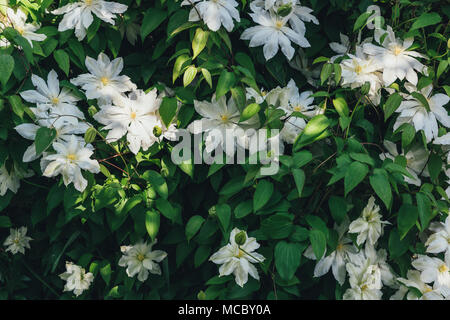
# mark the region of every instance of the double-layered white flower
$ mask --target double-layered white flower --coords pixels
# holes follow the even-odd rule
[[[33,23],[26,23],[27,17],[20,7],[15,11],[11,8],[7,7],[6,10],[6,17],[1,25],[5,26],[9,26],[13,28],[23,37],[28,41],[31,47],[33,47],[32,41],[42,41],[46,39],[46,35],[37,33],[36,32],[40,27],[40,25]]]
[[[118,263],[122,267],[127,267],[126,272],[129,277],[134,277],[137,273],[137,279],[142,282],[148,279],[149,273],[161,275],[161,267],[157,264],[167,257],[167,253],[161,250],[152,250],[152,248],[157,242],[156,238],[152,243],[148,244],[145,242],[139,242],[132,246],[122,246],[121,250],[123,254]]]
[[[371,264],[369,260],[365,259],[364,255],[353,255],[351,262],[346,263],[346,268],[349,278],[350,288],[346,290],[343,296],[343,300],[380,300],[382,297],[382,290],[381,271],[377,265]]]
[[[407,274],[407,278],[397,278],[397,281],[402,284],[400,288],[392,298],[391,296],[391,300],[402,300],[406,293],[407,300],[443,300],[444,298],[440,292],[432,287],[421,280],[421,273],[416,270],[408,270]],[[408,289],[408,287],[417,289],[421,293],[421,297],[417,295],[416,291]]]
[[[346,264],[348,261],[349,254],[357,254],[357,248],[353,245],[351,240],[345,235],[348,228],[348,222],[344,221],[341,225],[337,226],[336,223],[334,227],[338,234],[338,242],[335,250],[326,256],[324,255],[316,264],[314,270],[314,277],[320,277],[332,270],[333,275],[340,285],[344,284],[346,276]],[[313,260],[317,260],[312,249],[312,245],[306,249],[304,255]]]
[[[24,226],[17,229],[10,228],[10,234],[6,239],[3,244],[3,245],[8,248],[5,249],[6,252],[11,252],[14,256],[14,254],[19,253],[25,254],[25,249],[30,247],[29,241],[34,240],[30,237],[26,236],[27,231],[27,227],[24,227]]]
[[[435,254],[439,253],[444,252],[446,257],[446,260],[450,261],[450,216],[448,216],[444,222],[439,222],[437,227],[435,231],[426,241],[425,246],[427,246],[427,250],[426,252]]]
[[[433,87],[434,86],[430,85],[421,90],[420,93],[424,96],[428,103],[429,109],[418,99],[412,95],[408,95],[405,100],[402,101],[399,107],[396,111],[399,115],[393,127],[394,131],[395,130],[405,123],[409,123],[414,126],[415,130],[418,131],[423,130],[428,143],[434,138],[438,138],[438,121],[447,128],[450,128],[450,117],[447,110],[443,107],[450,102],[450,97],[445,94],[440,93],[432,95]],[[413,85],[405,85],[405,88],[411,93],[418,91]]]
[[[17,192],[20,186],[20,179],[32,176],[34,174],[31,170],[25,171],[13,165],[10,171],[6,168],[5,162],[0,168],[0,196],[4,196],[9,189],[14,193],[18,193]]]
[[[265,257],[254,251],[261,247],[254,237],[248,237],[246,232],[242,231],[237,228],[235,228],[231,231],[229,243],[211,256],[209,260],[216,264],[222,265],[219,269],[219,277],[234,274],[236,283],[242,287],[247,283],[249,273],[254,279],[259,280],[259,275],[257,269],[252,263],[260,263],[264,261]],[[241,234],[245,234],[245,241],[242,245],[238,245],[235,238],[237,234]]]
[[[121,93],[138,89],[136,85],[132,83],[129,77],[124,75],[120,75],[123,68],[123,60],[121,57],[110,61],[109,57],[104,53],[100,53],[97,60],[87,56],[85,62],[86,67],[90,73],[82,74],[71,80],[71,82],[86,91],[86,97],[89,99],[99,99],[105,103],[110,101],[114,97]]]
[[[242,130],[256,127],[259,123],[259,118],[255,116],[243,122],[239,122],[241,115],[232,97],[227,101],[226,96],[221,96],[218,100],[213,94],[211,102],[194,100],[194,107],[197,113],[202,116],[202,119],[193,121],[188,127],[189,131],[194,134],[199,134],[205,132],[204,136],[206,151],[209,153],[216,149],[219,145],[226,154],[230,156],[234,155],[237,145],[236,140],[243,147],[245,138],[242,134]]]
[[[62,279],[66,281],[63,292],[69,291],[73,291],[75,296],[79,296],[84,291],[89,289],[91,283],[93,282],[94,278],[93,274],[90,272],[86,273],[84,268],[81,267],[70,262],[66,262],[66,271],[58,276]]]
[[[314,105],[314,97],[312,97],[313,93],[312,91],[307,91],[300,93],[293,79],[291,79],[287,86],[288,100],[288,104],[284,103],[280,104],[279,108],[283,110],[286,114],[286,116],[290,116],[294,112],[298,112],[310,118],[316,115],[321,113],[320,108],[316,105]]]
[[[383,216],[379,213],[380,207],[375,204],[375,199],[372,195],[368,201],[367,206],[363,210],[361,216],[350,224],[348,233],[358,233],[357,240],[357,244],[359,245],[363,244],[366,240],[369,245],[374,246],[379,238],[383,233],[384,224],[389,224],[389,222],[381,220]]]
[[[382,43],[382,47],[374,45],[370,43],[364,43],[363,48],[364,52],[374,57],[383,67],[383,79],[385,86],[389,86],[397,79],[401,80],[405,79],[414,85],[417,85],[418,79],[416,71],[420,72],[424,72],[424,65],[415,58],[426,58],[418,52],[407,50],[412,45],[414,40],[413,38],[409,38],[402,41],[396,38],[391,26],[387,26],[387,35]]]
[[[36,90],[27,90],[19,93],[25,101],[36,104],[38,110],[32,110],[35,114],[39,113],[39,117],[51,119],[54,124],[58,126],[58,123],[67,122],[74,124],[78,124],[78,119],[85,119],[84,115],[75,104],[80,99],[70,92],[70,90],[64,87],[61,90],[57,74],[53,69],[48,73],[47,82],[39,76],[33,74],[31,78],[33,84],[36,88]],[[43,112],[47,112],[46,116]]]
[[[58,15],[65,15],[59,24],[58,31],[62,32],[71,29],[75,29],[75,34],[79,42],[85,38],[87,30],[92,23],[94,18],[92,14],[94,14],[102,20],[113,25],[115,24],[114,19],[116,18],[116,14],[121,14],[127,10],[127,6],[119,3],[101,0],[84,0],[74,3],[70,3],[62,7],[52,11],[53,14]]]
[[[412,266],[421,272],[420,278],[423,282],[428,283],[432,283],[434,284],[433,288],[438,289],[444,296],[448,296],[450,293],[450,255],[447,255],[445,261],[435,257],[431,257],[424,255],[417,255],[419,257],[412,262]]]
[[[342,69],[342,87],[349,87],[353,89],[363,86],[368,81],[370,85],[370,89],[368,95],[372,102],[377,106],[380,102],[380,90],[382,86],[381,75],[380,71],[382,67],[379,62],[372,57],[365,56],[360,47],[357,46],[356,55],[348,54],[351,59],[346,59],[341,62],[340,65]]]
[[[106,105],[102,105],[100,111],[94,115],[94,119],[105,126],[104,129],[109,131],[106,139],[109,141],[116,141],[126,135],[130,150],[136,155],[141,148],[145,151],[156,142],[158,141],[158,137],[155,136],[154,131],[155,127],[161,128],[162,125],[156,113],[160,106],[162,100],[157,95],[157,89],[154,89],[146,94],[142,91],[138,91],[134,92],[127,97],[119,96],[114,97],[112,104]]]
[[[235,8],[239,5],[235,0],[184,0],[181,4],[182,6],[187,5],[194,5],[189,14],[189,21],[196,21],[203,20],[210,30],[214,31],[218,31],[222,25],[229,32],[233,31],[234,25],[233,19],[240,23],[239,11]]]
[[[36,134],[39,128],[44,127],[50,128],[54,128],[56,132],[55,142],[69,142],[71,135],[83,135],[87,130],[90,126],[86,122],[77,121],[74,125],[74,122],[55,121],[51,118],[41,118],[37,117],[37,124],[31,123],[24,123],[19,125],[14,128],[23,138],[34,141],[36,139]],[[36,154],[36,146],[34,142],[26,149],[26,150],[23,156],[23,162],[29,162],[33,161],[38,158],[41,154]],[[85,139],[81,136],[76,136],[80,141]]]
[[[294,57],[295,49],[291,46],[291,41],[302,47],[311,47],[308,41],[305,37],[305,30],[300,28],[296,28],[288,23],[291,18],[294,14],[293,12],[284,17],[278,16],[272,9],[268,11],[258,10],[250,14],[254,22],[258,23],[258,26],[254,26],[247,29],[241,34],[241,39],[246,40],[250,40],[249,46],[252,47],[263,46],[263,51],[265,59],[268,60],[274,57],[280,48],[284,55],[290,60]]]
[[[406,169],[412,178],[404,176],[405,183],[412,184],[417,186],[421,186],[421,180],[418,175],[429,176],[427,168],[425,167],[427,163],[429,154],[423,147],[419,145],[415,145],[405,154],[399,154],[397,150],[397,146],[392,141],[385,140],[383,144],[388,151],[388,153],[384,153],[380,154],[380,159],[384,160],[388,158],[393,160],[400,155],[406,158]]]
[[[53,142],[52,145],[57,154],[49,154],[43,157],[43,160],[48,162],[44,171],[43,175],[47,177],[53,177],[61,174],[65,185],[73,183],[75,188],[76,189],[81,192],[87,187],[87,180],[82,176],[81,169],[94,173],[98,173],[100,169],[99,163],[95,160],[90,159],[90,157],[93,153],[93,147],[89,144],[85,146],[85,143],[79,140],[73,134],[68,142]]]

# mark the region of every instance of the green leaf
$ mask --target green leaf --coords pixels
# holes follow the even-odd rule
[[[21,118],[23,118],[23,115],[25,111],[25,107],[23,103],[22,104],[22,100],[18,95],[8,96],[8,100],[11,106],[12,110],[15,114]]]
[[[349,109],[347,104],[344,98],[340,97],[333,99],[333,104],[336,110],[341,117],[348,117],[349,115]]]
[[[234,214],[237,219],[243,218],[244,217],[251,213],[253,209],[253,204],[251,199],[247,200],[238,204],[234,210]]]
[[[312,229],[309,233],[309,237],[314,254],[315,255],[317,260],[321,259],[323,256],[325,252],[326,246],[326,238],[325,234],[321,231],[316,229]]]
[[[419,191],[416,195],[417,206],[422,229],[423,230],[425,230],[428,226],[433,216],[432,215],[432,211],[431,202],[429,198],[423,193]]]
[[[109,285],[111,278],[111,274],[112,270],[111,269],[111,265],[109,263],[104,266],[104,267],[100,269],[100,274],[103,279],[107,285]]]
[[[428,165],[428,170],[432,181],[437,181],[439,175],[443,167],[443,162],[441,158],[441,157],[434,153],[432,153],[429,158]]]
[[[285,241],[280,241],[275,247],[274,253],[275,263],[276,268],[279,274],[284,280],[288,280],[292,279],[294,275],[300,264],[301,255],[305,247],[297,243],[289,243]]]
[[[145,226],[148,234],[151,238],[153,242],[154,241],[158,233],[160,226],[160,215],[157,211],[153,210],[147,210],[145,216]]]
[[[167,17],[167,12],[161,9],[155,8],[150,8],[145,12],[140,31],[142,41],[144,41],[146,37],[160,25]]]
[[[292,172],[297,189],[299,197],[301,197],[305,183],[305,179],[306,179],[304,171],[301,169],[292,169]]]
[[[415,206],[408,204],[403,204],[400,209],[398,213],[397,220],[398,227],[400,234],[400,239],[403,239],[411,228],[415,225],[419,215],[418,208]]]
[[[415,21],[411,27],[410,31],[422,28],[440,23],[442,20],[441,16],[437,13],[435,12],[431,12],[429,13],[424,13]]]
[[[388,178],[387,172],[383,170],[379,171],[384,173],[385,174],[379,173],[374,174],[369,177],[370,184],[375,192],[380,198],[388,209],[391,207],[392,201],[392,193],[390,184]]]
[[[353,162],[348,168],[345,175],[344,180],[344,182],[345,196],[363,181],[369,171],[369,169],[367,165],[359,162]]]
[[[35,140],[36,154],[39,155],[49,147],[52,143],[56,137],[57,133],[55,129],[51,128],[44,127],[40,127],[37,131]]]
[[[58,50],[56,50],[53,55],[55,60],[60,68],[62,70],[63,70],[66,75],[67,76],[68,76],[70,68],[70,58],[69,56],[64,50],[60,49]]]
[[[403,98],[402,97],[399,93],[393,93],[395,94],[391,94],[387,100],[384,106],[384,115],[385,115],[384,119],[385,121],[397,110],[401,103]]]
[[[178,56],[175,62],[173,70],[172,78],[173,84],[175,81],[179,76],[184,65],[186,61],[190,60],[190,58],[188,55],[184,54]]]
[[[216,206],[216,210],[217,216],[221,225],[222,226],[224,231],[227,231],[230,224],[231,216],[231,209],[229,205],[227,204],[219,204],[217,205]]]
[[[12,227],[12,224],[10,218],[7,216],[0,216],[0,228],[8,228]]]
[[[274,189],[274,187],[272,183],[266,180],[260,180],[256,187],[256,188],[253,199],[253,211],[256,212],[260,209],[264,207],[267,203],[269,201]]]
[[[391,258],[395,258],[394,259],[399,257],[408,251],[409,244],[407,240],[407,239],[400,240],[400,236],[398,231],[397,229],[393,229],[390,231],[388,245],[389,251]]]
[[[177,223],[180,224],[182,223],[181,219],[181,215],[180,215],[178,210],[173,207],[171,203],[167,200],[162,198],[158,198],[155,202],[156,206],[157,209],[167,218],[173,223]]]
[[[162,198],[167,199],[168,197],[168,187],[164,178],[157,172],[153,170],[148,170],[142,175],[143,179],[147,180],[154,188],[156,191]]]
[[[327,63],[323,65],[320,76],[321,81],[321,85],[322,85],[328,80],[334,69],[333,64]]]
[[[195,59],[201,52],[205,47],[207,43],[209,32],[207,31],[202,30],[201,28],[197,28],[192,42],[193,55],[192,59]]]
[[[251,118],[257,114],[260,110],[260,105],[256,103],[253,103],[249,105],[242,111],[241,116],[239,122],[242,122],[247,120]]]
[[[368,18],[373,14],[371,10],[370,12],[365,12],[360,15],[355,22],[353,29],[353,33],[354,32],[362,28],[366,23]]]
[[[429,113],[431,111],[430,108],[427,98],[422,94],[418,92],[412,92],[411,95],[412,96],[422,104],[426,109]]]
[[[326,116],[321,114],[316,116],[309,121],[303,131],[297,139],[294,144],[294,151],[297,151],[303,147],[316,141],[326,137],[327,136],[326,129],[330,126],[331,122]]]
[[[3,86],[5,86],[9,79],[14,69],[14,59],[11,55],[1,54],[0,57],[0,81]]]
[[[185,234],[188,241],[190,241],[200,229],[202,225],[205,220],[204,218],[198,215],[194,215],[196,216],[192,216],[187,223],[185,229]]]
[[[331,214],[333,218],[339,226],[342,222],[343,222],[347,215],[347,203],[345,199],[346,198],[335,196],[331,196],[328,202],[329,207]]]
[[[201,71],[203,76],[210,87],[211,89],[212,87],[212,79],[211,74],[208,69],[202,68],[201,67]]]
[[[175,97],[164,97],[161,104],[159,109],[159,113],[166,127],[170,127],[169,126],[176,114],[178,106],[177,105],[177,101]]]
[[[194,79],[196,75],[198,70],[197,69],[194,65],[192,65],[188,67],[184,73],[183,78],[183,86],[185,87],[189,85]]]
[[[93,127],[89,127],[86,131],[84,135],[84,139],[87,144],[94,142],[97,134],[97,130]]]
[[[234,85],[236,80],[235,76],[233,72],[229,72],[225,70],[223,70],[220,75],[218,81],[216,89],[216,98],[217,100],[222,96],[226,94]]]

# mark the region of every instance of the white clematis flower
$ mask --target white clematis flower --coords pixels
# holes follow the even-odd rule
[[[379,104],[381,99],[380,90],[382,86],[381,75],[379,71],[383,67],[373,58],[367,57],[362,51],[357,49],[356,55],[348,54],[351,59],[345,59],[340,63],[342,70],[342,87],[349,87],[353,89],[361,87],[368,81],[370,84],[369,97],[375,105]]]
[[[344,284],[346,276],[346,263],[348,262],[348,258],[349,254],[357,254],[357,248],[353,245],[351,240],[345,236],[345,234],[348,228],[348,221],[344,221],[339,227],[335,224],[334,228],[338,234],[338,243],[336,249],[327,256],[324,255],[317,263],[314,270],[314,277],[320,277],[326,274],[331,269],[334,277],[340,285]],[[309,246],[305,252],[304,255],[310,259],[317,260],[312,249],[312,246]]]
[[[421,280],[421,273],[416,270],[408,270],[407,274],[407,278],[397,278],[397,281],[403,285],[395,295],[395,297],[391,297],[392,300],[402,300],[405,294],[407,293],[407,300],[443,300],[444,298],[439,291],[434,289],[430,286]],[[417,296],[416,292],[408,289],[407,287],[411,287],[416,289],[423,295]]]
[[[86,67],[90,73],[86,74],[82,74],[71,80],[71,82],[86,91],[86,97],[89,99],[100,99],[101,101],[106,103],[119,94],[137,89],[136,85],[131,82],[129,77],[124,75],[120,75],[123,68],[123,58],[117,58],[111,61],[108,56],[103,53],[100,53],[97,60],[87,56],[85,62]]]
[[[391,26],[387,26],[387,35],[385,38],[381,47],[368,43],[363,44],[363,48],[364,52],[374,57],[383,67],[383,79],[385,86],[389,86],[397,79],[401,80],[405,79],[414,85],[417,85],[418,79],[416,71],[420,72],[424,72],[424,65],[415,58],[425,58],[424,56],[415,51],[408,51],[408,48],[412,45],[414,40],[413,38],[409,38],[402,41],[396,38]]]
[[[72,135],[69,142],[53,142],[53,147],[57,153],[44,156],[43,160],[49,161],[43,173],[44,176],[49,177],[53,177],[62,174],[65,186],[73,182],[75,189],[81,192],[87,187],[87,180],[82,176],[81,169],[96,173],[100,172],[100,168],[99,163],[95,160],[90,159],[90,157],[93,153],[93,147],[89,144],[85,146],[75,135]]]
[[[379,212],[381,208],[375,204],[375,199],[372,195],[368,201],[367,205],[362,212],[361,217],[352,222],[349,227],[349,233],[358,233],[357,240],[357,244],[360,245],[364,243],[365,241],[372,246],[374,246],[379,238],[383,233],[384,224],[389,224],[389,222],[381,220],[382,216]]]
[[[84,122],[78,122],[75,124],[72,122],[54,121],[53,119],[45,118],[41,118],[37,117],[37,124],[31,123],[24,123],[19,125],[14,128],[20,135],[26,139],[35,141],[37,130],[42,127],[53,128],[57,131],[56,132],[55,142],[69,142],[71,135],[83,135],[87,130],[91,126]],[[23,156],[23,162],[29,162],[33,161],[41,155],[36,154],[36,146],[34,142],[26,149],[26,150]],[[84,140],[84,137],[80,136],[76,136],[80,141]]]
[[[280,135],[283,140],[284,141],[289,144],[294,144],[295,141],[299,134],[303,131],[306,126],[306,122],[303,118],[297,117],[289,117],[284,123],[284,125],[280,133]]]
[[[119,96],[115,97],[111,105],[102,105],[100,111],[94,115],[94,119],[105,126],[104,129],[109,131],[106,139],[110,141],[116,141],[126,135],[130,150],[136,155],[141,148],[145,151],[159,139],[154,135],[155,126],[161,128],[162,124],[156,114],[160,106],[162,99],[157,97],[157,90],[156,88],[146,94],[142,91],[138,91],[134,92],[127,97]]]
[[[238,229],[239,228],[234,228],[230,234],[230,242],[225,246],[211,256],[209,260],[216,264],[220,264],[219,273],[219,277],[234,274],[236,283],[242,287],[247,283],[249,273],[254,279],[259,280],[259,275],[257,269],[252,263],[260,263],[264,261],[265,257],[255,252],[260,246],[253,237],[248,237],[246,232]],[[241,232],[245,233],[245,242],[240,246],[237,244],[235,239],[236,235],[241,234]]]
[[[428,143],[434,138],[438,138],[438,121],[447,128],[450,128],[450,117],[447,110],[444,107],[450,100],[449,96],[440,93],[432,95],[433,88],[431,84],[420,91],[420,92],[427,100],[430,111],[426,107],[422,102],[411,95],[407,96],[406,100],[402,101],[396,112],[400,113],[393,127],[394,131],[395,130],[405,123],[409,123],[414,126],[417,132],[423,129]],[[404,85],[410,93],[416,92],[417,90],[414,86],[410,85]]]
[[[20,186],[20,179],[29,177],[35,174],[31,170],[25,171],[13,165],[9,173],[4,163],[0,168],[0,196],[4,196],[9,188],[13,193],[17,193]]]
[[[418,145],[413,146],[406,154],[399,154],[397,150],[397,146],[391,141],[385,140],[383,144],[389,152],[387,153],[380,154],[380,159],[384,160],[387,158],[394,160],[398,155],[404,156],[406,160],[406,169],[412,178],[405,176],[404,177],[405,182],[409,184],[413,184],[420,187],[421,185],[421,181],[419,177],[420,173],[424,176],[429,176],[426,166],[429,154],[422,146]]]
[[[145,242],[139,242],[132,246],[122,246],[121,250],[123,254],[118,263],[120,267],[127,267],[126,272],[129,277],[134,277],[136,274],[139,281],[143,282],[148,279],[149,273],[161,275],[161,268],[157,263],[162,261],[167,256],[166,252],[159,250],[152,250],[152,248],[157,242],[156,238],[152,243],[148,244]]]
[[[284,17],[277,16],[273,11],[265,11],[259,10],[250,14],[254,22],[260,25],[246,29],[241,35],[241,39],[246,40],[250,40],[249,47],[255,47],[263,45],[263,51],[265,59],[268,60],[274,57],[280,48],[284,55],[290,60],[294,57],[295,50],[291,45],[291,41],[302,47],[311,47],[307,39],[306,40],[304,30],[294,30],[294,27],[290,28],[288,22],[293,13],[290,14]]]
[[[441,221],[438,226],[438,230],[429,237],[425,244],[427,247],[427,252],[436,254],[438,253],[445,252],[446,260],[450,260],[450,216],[448,216],[443,224]]]
[[[312,97],[313,91],[307,91],[300,93],[293,79],[291,79],[287,85],[288,91],[288,104],[284,103],[280,104],[279,108],[286,112],[286,116],[290,116],[294,112],[298,112],[310,118],[316,115],[321,113],[321,109],[317,105],[313,105],[314,101],[314,97]]]
[[[378,266],[370,264],[369,260],[364,258],[364,255],[353,255],[353,261],[347,263],[346,268],[349,278],[350,288],[346,290],[343,296],[343,300],[380,300],[382,297],[381,287],[382,289],[381,272]]]
[[[25,254],[25,248],[30,248],[29,241],[34,240],[30,237],[26,236],[27,231],[27,227],[24,227],[24,226],[17,229],[10,229],[10,234],[6,239],[3,244],[6,247],[5,252],[6,252],[10,251],[13,255],[19,252],[20,253]]]
[[[418,255],[418,258],[412,262],[412,266],[421,272],[420,278],[423,282],[428,283],[434,283],[434,287],[440,290],[446,297],[450,292],[450,256],[447,255],[445,262],[438,258],[433,257],[429,257],[425,255]]]
[[[75,3],[70,3],[62,7],[52,11],[52,14],[59,15],[65,14],[63,18],[59,24],[58,31],[61,32],[71,29],[75,29],[75,34],[79,42],[85,38],[87,30],[94,20],[92,13],[102,20],[113,25],[115,25],[114,18],[116,18],[116,14],[124,13],[128,8],[126,5],[114,2],[99,0],[83,0]]]
[[[233,30],[234,26],[233,19],[240,23],[239,11],[236,8],[239,4],[234,0],[185,0],[181,4],[181,6],[188,5],[194,5],[189,14],[189,21],[196,21],[203,20],[210,30],[214,31],[218,31],[222,24],[229,33]]]
[[[33,84],[36,88],[36,90],[27,90],[20,93],[20,95],[25,101],[37,104],[37,110],[32,110],[36,113],[40,113],[42,118],[43,111],[49,113],[44,117],[53,118],[53,123],[69,122],[76,125],[78,122],[77,118],[80,119],[85,119],[84,115],[75,104],[81,99],[77,97],[66,88],[60,88],[60,86],[57,73],[53,70],[51,70],[48,75],[47,82],[39,76],[33,74],[31,78]]]
[[[84,291],[89,289],[90,285],[93,281],[94,277],[90,272],[86,273],[84,268],[81,267],[70,262],[66,262],[66,271],[58,276],[62,279],[66,281],[63,292],[69,291],[73,291],[75,296],[79,296]]]
[[[19,7],[14,13],[14,10],[10,8],[6,8],[6,13],[7,17],[3,23],[6,26],[10,26],[19,32],[20,35],[26,39],[29,43],[32,48],[33,46],[32,41],[42,41],[47,38],[45,34],[34,33],[40,28],[40,25],[33,23],[26,23],[27,16]]]
[[[189,131],[194,134],[205,132],[204,138],[207,152],[211,152],[219,146],[221,146],[227,155],[232,156],[235,152],[237,145],[234,140],[237,138],[239,143],[246,138],[241,135],[243,129],[254,128],[259,122],[259,118],[255,116],[243,122],[239,123],[240,117],[240,113],[232,97],[227,101],[225,96],[221,96],[217,101],[213,94],[211,102],[194,100],[194,107],[197,113],[203,117],[202,119],[193,121],[188,127]]]

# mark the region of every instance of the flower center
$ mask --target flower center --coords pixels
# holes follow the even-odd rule
[[[103,85],[105,86],[109,83],[109,79],[107,77],[103,77],[100,79]]]
[[[240,258],[244,256],[245,256],[245,252],[240,249],[239,248],[239,252],[237,256],[239,258]]]
[[[393,52],[395,53],[393,54],[397,56],[403,52],[403,49],[401,47],[397,46],[395,46]]]
[[[362,67],[359,65],[358,64],[355,68],[355,73],[360,74],[362,71]]]
[[[88,6],[92,5],[93,0],[85,0],[85,4]]]
[[[367,285],[363,285],[361,288],[361,291],[364,291],[368,289],[368,286]]]
[[[276,21],[275,25],[276,29],[280,30],[283,26],[284,25],[283,21],[277,20],[279,21]]]
[[[20,240],[19,242],[19,239],[14,239],[13,241],[16,245],[19,244]]]
[[[142,254],[138,254],[137,258],[141,263],[145,258],[146,257]]]
[[[450,269],[444,264],[442,265],[438,268],[439,272],[443,273],[448,271]]]
[[[424,293],[427,293],[432,291],[432,288],[428,286],[427,286],[424,291]]]
[[[16,29],[22,36],[24,33],[24,29],[20,27],[17,27]]]
[[[76,155],[74,154],[68,154],[67,157],[67,159],[71,161],[75,161],[76,159]]]
[[[343,248],[343,244],[341,243],[339,243],[336,248],[336,250],[341,251]]]
[[[294,107],[294,111],[299,112],[303,110],[303,106],[302,105],[298,105]]]
[[[131,112],[130,116],[132,120],[133,118],[133,121],[136,117],[136,112]]]
[[[267,92],[263,90],[262,89],[261,94],[263,97],[267,95]]]
[[[221,115],[221,119],[224,123],[228,122],[229,119],[227,115]]]
[[[59,103],[59,99],[57,97],[53,97],[51,100],[51,102],[53,105],[57,105]]]

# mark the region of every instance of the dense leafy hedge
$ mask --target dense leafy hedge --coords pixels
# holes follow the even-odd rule
[[[0,0],[0,242],[0,297],[6,299],[241,299],[442,299],[450,296],[450,270],[449,165],[450,125],[449,30],[450,4],[441,0],[408,1],[298,0],[130,0],[106,1]],[[195,145],[210,151],[222,146],[229,157],[249,148],[255,136],[240,129],[262,129],[270,138],[264,142],[271,147],[263,164],[263,151],[247,155],[244,164],[196,163],[193,155],[178,163],[172,159],[178,135],[205,134]],[[271,164],[280,167],[269,176],[263,172]],[[231,147],[224,142],[226,137],[235,142]]]

